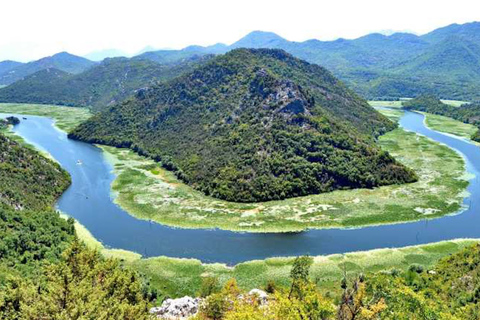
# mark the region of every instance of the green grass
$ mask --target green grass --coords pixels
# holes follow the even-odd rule
[[[373,107],[380,107],[397,108],[401,108],[402,106],[402,102],[401,100],[397,101],[384,101],[377,100],[373,101],[368,101],[369,104]]]
[[[373,107],[380,107],[397,108],[401,108],[402,106],[402,102],[406,100],[409,100],[411,98],[403,98],[397,101],[388,101],[376,100],[368,101],[369,104]],[[455,107],[458,107],[469,102],[465,101],[451,100],[440,100],[444,103]]]
[[[448,105],[450,105],[456,107],[460,107],[461,105],[469,103],[470,102],[465,101],[451,100],[440,100],[444,103]]]
[[[244,262],[231,267],[221,264],[204,264],[196,259],[183,259],[164,257],[157,257],[144,259],[138,254],[124,250],[106,249],[80,224],[75,224],[77,234],[87,245],[100,251],[104,256],[117,258],[123,260],[126,265],[131,267],[148,277],[152,286],[170,297],[180,297],[186,295],[195,296],[200,287],[202,278],[208,276],[217,277],[222,284],[231,278],[235,278],[241,288],[248,290],[255,288],[263,288],[270,279],[281,285],[287,286],[289,282],[289,273],[295,257],[273,258]],[[463,239],[395,249],[383,249],[361,252],[314,257],[311,275],[323,292],[337,294],[340,290],[340,284],[345,267],[348,276],[352,277],[360,273],[367,273],[395,269],[406,270],[411,264],[420,264],[427,268],[433,265],[441,258],[454,253],[469,245],[478,242],[478,240],[468,239]]]
[[[0,103],[0,113],[13,113],[27,115],[43,116],[51,118],[55,120],[55,124],[58,128],[67,132],[71,131],[75,127],[82,122],[88,119],[91,115],[90,111],[85,108],[81,108],[57,106],[49,105],[27,104],[4,103]]]
[[[470,140],[471,137],[477,132],[478,128],[473,125],[464,123],[460,121],[447,117],[425,113],[422,113],[426,115],[425,122],[428,127],[434,130],[454,135]]]
[[[465,173],[465,163],[461,156],[451,149],[421,136],[397,129],[379,138],[379,142],[382,148],[388,151],[400,161],[417,172],[420,181],[412,184],[386,186],[374,189],[341,190],[328,193],[284,200],[249,204],[228,202],[208,197],[177,180],[174,174],[161,168],[158,163],[135,154],[132,150],[109,147],[102,147],[114,167],[117,177],[112,186],[112,190],[117,196],[115,201],[127,211],[138,218],[155,221],[167,225],[188,228],[218,228],[237,231],[258,232],[283,232],[303,230],[310,228],[350,227],[410,221],[438,217],[459,211],[468,184]]]

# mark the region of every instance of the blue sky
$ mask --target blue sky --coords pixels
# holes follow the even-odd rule
[[[2,0],[0,7],[2,14],[0,21],[0,60],[10,59],[24,61],[35,59],[62,51],[83,55],[96,50],[115,48],[132,54],[147,46],[159,48],[181,48],[192,44],[209,45],[217,42],[232,43],[251,31],[256,30],[272,31],[290,40],[301,41],[313,38],[327,40],[339,38],[355,38],[371,32],[386,30],[407,30],[421,34],[452,23],[461,23],[480,20],[480,0],[437,1],[425,0],[382,1],[372,0],[328,0],[287,0],[245,0],[239,1],[223,0],[136,0],[132,1],[120,0]]]

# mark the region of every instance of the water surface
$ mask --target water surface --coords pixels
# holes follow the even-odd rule
[[[37,147],[50,153],[72,176],[72,184],[59,200],[57,205],[58,209],[73,217],[86,227],[95,237],[108,247],[135,251],[146,257],[165,255],[170,257],[197,258],[204,262],[220,262],[232,264],[255,259],[262,259],[275,256],[320,255],[390,247],[399,247],[460,238],[480,238],[480,188],[478,176],[480,169],[480,148],[465,141],[430,130],[423,123],[424,116],[416,113],[406,112],[399,123],[407,130],[419,133],[454,148],[465,156],[468,171],[476,175],[468,188],[471,196],[464,201],[468,209],[461,214],[432,220],[381,226],[375,226],[349,230],[341,229],[313,230],[296,233],[281,234],[275,233],[259,234],[241,233],[219,230],[199,230],[170,228],[153,222],[138,219],[130,215],[113,202],[110,191],[111,184],[115,177],[112,166],[106,160],[101,150],[89,144],[68,139],[65,133],[56,129],[49,118],[29,116],[13,129],[18,134]]]

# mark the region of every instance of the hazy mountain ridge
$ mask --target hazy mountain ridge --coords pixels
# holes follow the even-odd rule
[[[480,78],[477,74],[478,66],[475,59],[471,58],[480,54],[476,44],[480,42],[480,22],[474,22],[461,25],[455,24],[435,30],[422,36],[406,33],[395,33],[388,36],[376,32],[353,40],[339,39],[332,41],[309,40],[302,42],[289,41],[271,32],[255,31],[229,46],[218,44],[210,47],[192,46],[179,50],[158,51],[146,53],[143,57],[150,59],[166,58],[170,59],[183,57],[195,54],[199,55],[208,53],[221,54],[238,47],[282,49],[304,60],[324,66],[345,82],[356,91],[369,98],[387,98],[410,97],[432,92],[443,98],[474,100],[480,99]],[[454,45],[443,54],[439,53],[446,48],[449,39],[456,39],[455,42],[467,42],[475,45],[466,59],[462,61],[463,51],[460,46],[455,50]],[[467,77],[457,70],[469,71]],[[459,67],[452,70],[455,65]]]
[[[8,85],[23,78],[43,69],[55,68],[68,73],[77,74],[82,72],[95,65],[96,63],[87,59],[64,52],[60,52],[52,56],[43,58],[38,60],[18,65],[15,67],[0,73],[0,84]]]
[[[137,89],[154,84],[157,81],[162,81],[170,79],[183,73],[208,60],[209,56],[186,59],[183,62],[171,65],[162,65],[152,61],[143,59],[109,58],[82,73],[73,75],[54,68],[41,70],[0,90],[0,102],[6,102],[37,103],[79,106],[91,106],[95,111],[124,99],[133,93]]]

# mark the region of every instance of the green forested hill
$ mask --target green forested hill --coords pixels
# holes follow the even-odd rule
[[[50,208],[58,196],[66,189],[70,182],[70,176],[56,163],[47,159],[36,152],[21,145],[0,133],[0,203],[17,209],[30,209],[39,210]]]
[[[358,97],[322,67],[299,60],[280,50],[237,49],[219,57],[183,76],[150,89],[139,91],[135,97],[112,107],[79,126],[69,137],[87,141],[129,147],[162,161],[164,166],[177,172],[178,176],[199,190],[216,197],[234,201],[257,201],[283,198],[323,192],[341,188],[369,187],[414,181],[416,176],[374,145],[374,137],[394,128],[394,124],[371,108],[366,101]]]
[[[55,200],[67,187],[70,181],[68,174],[56,163],[44,157],[34,150],[12,140],[0,132],[0,319],[144,319],[148,319],[147,304],[153,297],[137,273],[125,268],[116,260],[102,258],[99,252],[88,249],[76,239],[73,219],[63,220],[53,208]]]
[[[35,61],[18,65],[3,72],[0,72],[0,85],[7,85],[13,83],[38,71],[50,68],[58,69],[69,73],[76,74],[84,71],[96,64],[96,63],[87,59],[70,54],[66,52],[61,52],[52,56],[43,58]]]
[[[477,126],[479,130],[472,136],[472,140],[480,142],[480,106],[478,103],[467,104],[457,107],[445,104],[435,97],[430,95],[422,95],[417,98],[402,102],[403,108],[414,110],[435,114],[450,117],[457,120]]]
[[[0,89],[0,102],[36,103],[77,106],[91,106],[94,110],[98,110],[123,99],[132,94],[135,90],[152,84],[158,81],[170,79],[184,72],[191,70],[195,66],[209,60],[208,56],[190,58],[178,63],[170,64],[159,64],[149,60],[139,59],[116,58],[106,59],[101,63],[80,74],[72,75],[56,69],[44,69],[12,84],[5,88]]]

